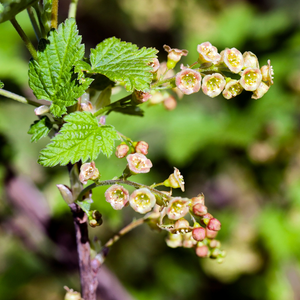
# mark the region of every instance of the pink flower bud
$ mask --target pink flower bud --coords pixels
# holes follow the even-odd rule
[[[235,80],[231,79],[233,80],[228,81],[226,85],[225,86],[225,90],[224,88],[222,95],[223,93],[224,98],[229,99],[230,99],[238,95],[243,91],[243,87],[241,85],[239,81]]]
[[[206,237],[210,239],[213,239],[217,236],[218,232],[219,231],[209,230],[207,227],[206,230]]]
[[[169,95],[168,97],[164,99],[163,104],[166,109],[170,111],[175,109],[177,105],[177,101],[176,100],[173,96]]]
[[[242,69],[244,65],[244,61],[243,56],[240,51],[235,48],[230,48],[232,49],[227,48],[221,52],[222,60],[227,67],[228,67],[231,72],[235,73],[239,73]]]
[[[181,247],[182,245],[182,235],[180,234],[175,234],[169,233],[169,234],[166,240],[166,243],[169,247],[174,248]]]
[[[159,68],[160,64],[158,59],[156,58],[154,58],[153,61],[152,61],[148,64],[154,69],[150,72],[152,73],[155,73]]]
[[[203,193],[200,194],[196,197],[194,197],[190,200],[192,201],[191,204],[193,207],[194,205],[199,203],[200,204],[205,205],[205,198]]]
[[[194,70],[187,68],[185,68],[180,72],[176,74],[175,81],[176,85],[182,93],[187,95],[198,92],[200,90],[201,86],[201,77],[200,73]]]
[[[151,98],[152,95],[151,94],[147,92],[139,91],[135,90],[132,95],[132,99],[137,103],[143,103],[147,101]]]
[[[259,63],[256,55],[253,53],[249,51],[247,51],[243,53],[244,65],[243,67],[244,69],[249,68],[259,68]]]
[[[267,83],[261,82],[258,88],[254,91],[252,97],[250,98],[254,99],[258,99],[262,97],[263,97],[263,96],[269,89],[271,87],[266,84]]]
[[[210,247],[213,248],[220,248],[221,246],[221,245],[220,241],[213,239],[215,240],[211,240],[209,244]]]
[[[199,52],[199,56],[198,61],[200,64],[207,63],[211,63],[215,64],[219,62],[221,60],[221,56],[218,52],[217,48],[213,46],[212,46],[210,42],[205,42],[197,46],[197,51]]]
[[[152,165],[151,161],[144,155],[140,153],[135,153],[127,156],[126,158],[128,162],[128,166],[130,170],[133,174],[143,173],[147,173],[149,172]]]
[[[221,223],[218,219],[214,218],[211,218],[208,223],[207,226],[207,227],[209,230],[218,231],[221,229]]]
[[[258,88],[260,84],[262,79],[262,75],[260,70],[258,68],[254,69],[251,68],[247,68],[242,72],[240,80],[240,83],[245,90],[250,91],[254,91]]]
[[[149,189],[145,188],[141,188],[134,191],[130,196],[129,202],[131,207],[137,212],[144,214],[150,211],[154,206],[156,202],[155,196],[153,195]]]
[[[105,197],[106,201],[110,203],[112,207],[116,210],[120,210],[128,203],[129,199],[129,193],[123,186],[116,184],[108,188],[105,193]]]
[[[266,82],[269,86],[272,85],[273,85],[273,77],[274,73],[273,68],[270,63],[270,60],[268,60],[268,65],[265,65],[261,67],[262,79],[262,81]]]
[[[201,227],[197,227],[192,230],[192,234],[193,238],[197,241],[202,241],[204,240],[206,236],[206,232],[205,228]]]
[[[93,161],[90,163],[85,163],[81,166],[80,170],[79,179],[83,184],[86,184],[88,180],[96,180],[100,178],[100,174],[98,170],[95,166],[95,164]]]
[[[207,95],[212,98],[218,96],[223,90],[225,86],[226,82],[224,78],[221,74],[218,73],[214,73],[214,74],[204,76],[202,84],[202,89],[203,93]]]
[[[204,205],[200,203],[198,203],[193,206],[192,207],[193,213],[198,216],[202,216],[206,214],[207,214],[207,207]]]
[[[139,153],[146,155],[148,154],[148,150],[149,146],[148,143],[147,143],[144,141],[139,141],[135,146],[135,150],[138,154]]]
[[[201,246],[196,247],[196,255],[199,257],[207,257],[209,253],[209,250],[207,246],[205,245]]]
[[[178,169],[174,167],[174,173],[170,175],[168,179],[164,181],[164,185],[167,187],[178,188],[182,188],[180,189],[184,192],[185,189],[184,186],[185,183],[183,177]]]
[[[190,200],[186,198],[176,197],[172,199],[169,202],[167,209],[167,214],[168,218],[173,220],[177,220],[184,217],[188,212],[189,211],[189,207],[188,205],[190,202]]]
[[[116,149],[116,150],[115,154],[117,158],[123,158],[127,155],[129,150],[129,146],[126,144],[121,144],[117,146]]]
[[[176,66],[177,62],[181,59],[182,56],[187,56],[188,52],[187,50],[182,50],[174,48],[173,50],[170,46],[166,45],[164,45],[163,47],[166,52],[168,52],[168,58],[167,65],[168,69],[172,69]]]

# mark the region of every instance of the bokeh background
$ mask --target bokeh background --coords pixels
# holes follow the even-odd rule
[[[91,48],[104,39],[113,36],[138,45],[158,48],[160,61],[167,59],[162,45],[189,50],[189,56],[182,58],[182,63],[191,63],[197,59],[196,45],[208,40],[219,49],[235,47],[242,51],[253,51],[263,66],[270,59],[275,71],[275,83],[264,97],[258,100],[251,99],[251,93],[244,92],[235,99],[227,100],[221,97],[211,99],[200,93],[183,97],[174,111],[167,111],[162,105],[152,106],[144,105],[145,117],[129,117],[114,113],[106,121],[134,140],[145,140],[150,144],[149,156],[154,166],[149,174],[137,177],[136,181],[148,184],[165,180],[176,166],[185,177],[186,191],[177,195],[192,197],[203,191],[210,212],[222,222],[222,229],[218,236],[228,255],[222,265],[210,259],[198,259],[192,249],[169,249],[164,242],[166,234],[151,230],[145,225],[131,232],[114,245],[106,261],[106,265],[135,300],[233,299],[260,300],[285,300],[300,299],[300,96],[300,2],[293,0],[263,0],[259,1],[207,0],[79,0],[77,22],[87,49]],[[49,142],[47,138],[31,145],[28,133],[29,125],[36,119],[32,107],[0,97],[0,293],[2,300],[54,300],[63,298],[65,285],[78,290],[80,288],[71,212],[56,190],[56,184],[68,184],[68,173],[64,167],[43,168],[37,164],[38,152]],[[0,24],[0,78],[5,84],[5,88],[28,97],[32,97],[27,81],[29,54],[10,23]],[[129,207],[120,212],[114,211],[103,197],[105,189],[97,188],[93,196],[94,206],[104,215],[104,225],[90,231],[91,239],[96,235],[103,243],[137,215]],[[96,162],[103,179],[109,179],[121,173],[125,165],[124,161],[113,157],[109,160],[101,156]],[[35,41],[27,14],[23,12],[16,17],[26,32]],[[59,9],[60,21],[66,19],[69,1],[61,1]]]

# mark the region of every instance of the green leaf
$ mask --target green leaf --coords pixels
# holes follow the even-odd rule
[[[0,82],[0,88],[2,89],[4,86],[4,84],[1,80]]]
[[[81,85],[75,78],[72,70],[76,62],[84,57],[84,45],[81,44],[81,36],[79,36],[76,24],[74,19],[67,19],[64,24],[60,25],[57,31],[53,30],[50,32],[48,40],[41,40],[38,53],[38,61],[31,60],[29,67],[29,84],[37,98],[52,101],[50,110],[55,116],[59,117],[66,112],[66,107],[73,105],[77,102],[77,98],[81,96],[91,83],[93,79],[84,79],[80,81],[85,83]]]
[[[93,203],[92,199],[88,198],[84,199],[86,200],[80,201],[76,201],[75,203],[81,207],[81,208],[87,215],[88,216],[92,213],[90,212],[91,208],[91,204]]]
[[[48,134],[52,128],[52,124],[49,119],[45,116],[40,120],[35,121],[31,126],[28,132],[28,134],[32,134],[31,141],[31,142],[35,142],[44,137],[48,135]]]
[[[13,18],[20,12],[28,7],[38,1],[39,0],[4,0],[6,1],[1,1],[0,6],[0,23],[4,22]]]
[[[80,160],[84,163],[88,160],[95,160],[101,152],[107,156],[107,157],[111,155],[114,147],[114,140],[119,139],[119,137],[115,129],[109,125],[100,125],[97,119],[89,112],[76,112],[65,116],[64,120],[68,123],[64,124],[60,131],[40,154],[39,163],[45,166],[54,166],[58,164],[65,165],[69,163],[69,162],[74,163]]]
[[[99,73],[108,77],[109,79],[125,85],[127,91],[133,91],[134,89],[148,92],[152,78],[152,72],[151,74],[152,67],[148,65],[156,56],[157,50],[153,48],[143,48],[139,49],[136,45],[129,43],[120,41],[120,39],[113,37],[105,40],[99,44],[98,44],[96,48],[91,50],[90,60],[93,73]]]

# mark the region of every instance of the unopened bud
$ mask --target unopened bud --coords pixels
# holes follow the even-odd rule
[[[149,146],[148,143],[147,143],[144,141],[139,141],[135,146],[135,150],[138,154],[139,153],[146,155],[148,154],[148,150]]]
[[[210,239],[213,239],[217,236],[218,232],[219,231],[208,230],[210,229],[206,228],[206,237]]]
[[[206,226],[208,224],[209,220],[213,218],[213,216],[209,213],[205,213],[207,214],[202,215],[202,220],[201,220]]]
[[[214,218],[211,218],[208,223],[207,226],[207,227],[209,230],[218,231],[221,229],[221,223],[218,219]]]
[[[129,146],[126,144],[121,144],[116,147],[116,151],[115,154],[117,158],[123,158],[128,154],[129,150]]]
[[[208,248],[206,245],[202,245],[204,246],[196,247],[196,255],[199,257],[207,257],[209,253],[209,249]]]
[[[177,105],[177,102],[175,98],[174,97],[170,95],[169,97],[168,95],[168,97],[164,99],[163,104],[166,109],[170,111],[175,109]]]
[[[191,201],[192,201],[191,204],[193,206],[199,203],[200,204],[204,205],[205,203],[205,197],[203,193],[202,193],[197,196],[192,198]]]
[[[182,218],[178,220],[177,220],[174,225],[174,229],[178,229],[180,231],[182,229],[185,231],[183,232],[188,232],[186,231],[184,230],[188,229],[189,232],[189,230],[190,226],[188,221],[186,219]]]
[[[214,239],[210,241],[209,246],[212,248],[220,248],[221,246],[221,245],[220,241]]]
[[[207,214],[207,207],[204,205],[200,203],[196,203],[198,204],[195,204],[192,208],[194,214],[198,216],[202,216],[206,214]]]
[[[82,300],[81,296],[79,292],[73,291],[73,289],[69,289],[69,288],[65,286],[64,288],[65,288],[67,292],[65,296],[64,300]]]
[[[197,228],[193,228],[192,233],[193,238],[197,241],[203,241],[205,239],[206,235],[206,233],[205,228],[201,227],[195,227]]]

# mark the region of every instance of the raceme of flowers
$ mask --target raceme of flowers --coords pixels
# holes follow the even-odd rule
[[[126,158],[127,165],[123,173],[124,184],[119,181],[108,188],[105,193],[105,200],[116,210],[120,210],[129,205],[135,211],[140,214],[148,214],[144,217],[149,217],[149,222],[157,228],[168,232],[168,236],[166,240],[167,245],[173,248],[177,247],[194,248],[196,254],[200,257],[206,257],[215,258],[219,261],[224,260],[225,252],[220,250],[221,244],[216,238],[218,232],[221,228],[221,223],[208,212],[204,199],[204,195],[200,194],[194,198],[173,197],[171,191],[161,191],[154,188],[157,186],[163,186],[171,188],[179,188],[184,192],[184,181],[183,177],[178,169],[174,167],[174,171],[163,183],[153,184],[152,186],[136,185],[136,189],[131,193],[123,186],[126,182],[125,180],[132,175],[149,172],[152,165],[151,161],[146,157],[148,150],[148,144],[143,141],[127,143],[123,142],[116,148],[116,156],[119,158]],[[82,164],[79,176],[80,181],[85,184],[88,180],[99,181],[100,174],[94,162]],[[96,226],[97,222],[90,219],[90,226]],[[192,225],[187,219],[192,219]]]
[[[259,63],[255,54],[249,51],[242,53],[236,48],[227,48],[219,53],[216,47],[209,42],[205,42],[197,46],[198,56],[198,61],[189,66],[181,64],[181,71],[175,74],[173,69],[183,56],[187,56],[188,50],[170,49],[172,48],[164,44],[164,48],[168,53],[166,65],[161,64],[159,69],[155,63],[157,84],[154,82],[154,86],[159,85],[160,82],[164,82],[165,74],[174,75],[175,83],[173,87],[177,87],[180,93],[188,95],[198,92],[202,88],[203,93],[210,97],[215,97],[221,94],[228,100],[238,95],[244,90],[252,92],[252,99],[259,99],[268,91],[273,82],[273,69],[269,59],[266,65],[259,67]],[[155,104],[159,102],[164,102],[170,94],[169,93],[157,95],[153,90],[152,93],[150,103]],[[241,77],[237,80],[235,75],[231,78],[229,73],[236,74]],[[177,105],[173,103],[171,109]]]

